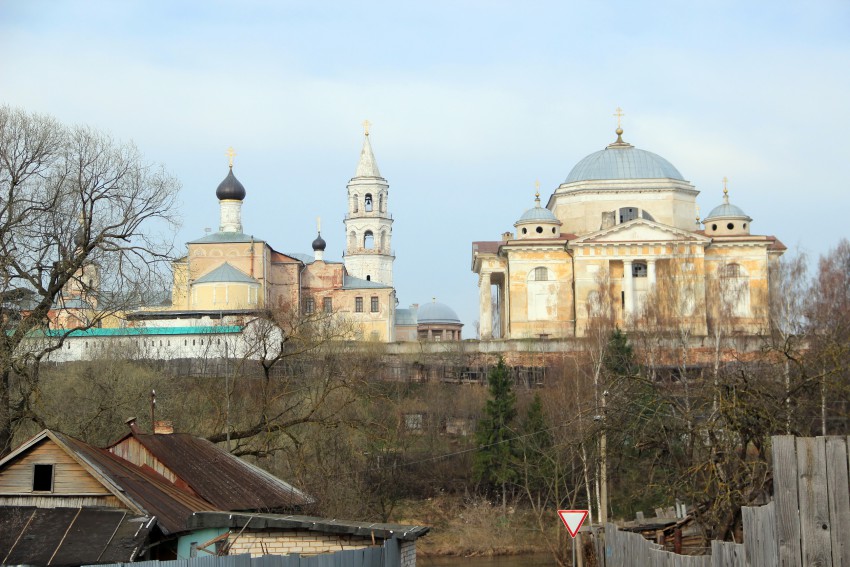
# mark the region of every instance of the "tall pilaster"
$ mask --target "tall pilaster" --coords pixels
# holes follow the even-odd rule
[[[492,338],[492,301],[491,276],[491,272],[481,272],[479,283],[480,299],[480,304],[479,331],[481,340],[488,340]]]
[[[364,141],[355,175],[347,184],[348,198],[348,211],[344,222],[346,233],[346,250],[344,256],[345,267],[349,274],[355,277],[393,286],[393,263],[395,258],[391,245],[392,226],[393,220],[388,211],[388,183],[380,174],[371,146],[368,121],[364,122],[365,130]]]

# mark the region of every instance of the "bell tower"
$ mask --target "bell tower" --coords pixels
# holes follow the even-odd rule
[[[354,176],[347,185],[348,201],[348,211],[344,222],[346,233],[346,250],[344,256],[344,264],[349,275],[365,280],[393,286],[393,264],[395,257],[391,248],[392,217],[388,212],[388,183],[381,175],[374,157],[369,136],[369,121],[364,121],[364,140],[358,164]]]

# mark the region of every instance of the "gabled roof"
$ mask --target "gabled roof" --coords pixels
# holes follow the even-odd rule
[[[690,241],[708,244],[712,239],[693,231],[689,231],[641,218],[640,218],[587,234],[570,241],[570,245],[617,243],[622,242],[649,242]]]
[[[0,461],[0,475],[5,466],[41,443],[50,441],[62,449],[113,495],[129,510],[135,513],[156,517],[158,525],[163,533],[168,534],[186,530],[186,519],[194,512],[201,511],[218,510],[213,505],[175,486],[160,476],[119,458],[106,450],[97,448],[63,434],[47,430],[43,430]]]
[[[217,509],[235,511],[242,510],[267,511],[298,510],[316,502],[312,497],[260,468],[228,452],[207,440],[183,433],[161,434],[149,434],[133,432],[112,445],[110,449],[131,437],[138,441],[154,456],[192,489],[197,495],[213,504]]]
[[[134,515],[120,509],[71,508],[0,507],[0,563],[63,566],[87,564],[132,562],[137,558],[155,521],[152,517]]]
[[[237,283],[260,284],[257,280],[234,267],[230,263],[226,262],[200,277],[192,283],[196,284],[217,283]]]

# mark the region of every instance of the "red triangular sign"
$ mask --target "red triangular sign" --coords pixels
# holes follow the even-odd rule
[[[558,514],[566,527],[571,537],[575,538],[581,526],[588,515],[588,510],[559,510]]]

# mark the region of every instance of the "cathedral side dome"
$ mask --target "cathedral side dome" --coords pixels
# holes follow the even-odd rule
[[[321,233],[319,233],[316,239],[312,243],[312,248],[314,252],[319,251],[324,251],[326,248],[326,241],[321,237]]]
[[[244,187],[234,175],[231,167],[227,175],[217,188],[216,195],[219,200],[234,200],[243,201],[246,195],[246,191]]]
[[[434,301],[431,303],[427,303],[419,307],[417,318],[419,324],[433,324],[437,323],[448,324],[457,324],[461,323],[460,319],[452,308],[445,304]]]
[[[729,202],[728,190],[725,186],[726,178],[724,178],[724,195],[722,204],[712,209],[708,215],[702,221],[705,227],[705,233],[710,236],[721,235],[737,236],[750,234],[750,225],[753,219],[746,214],[743,210]]]

